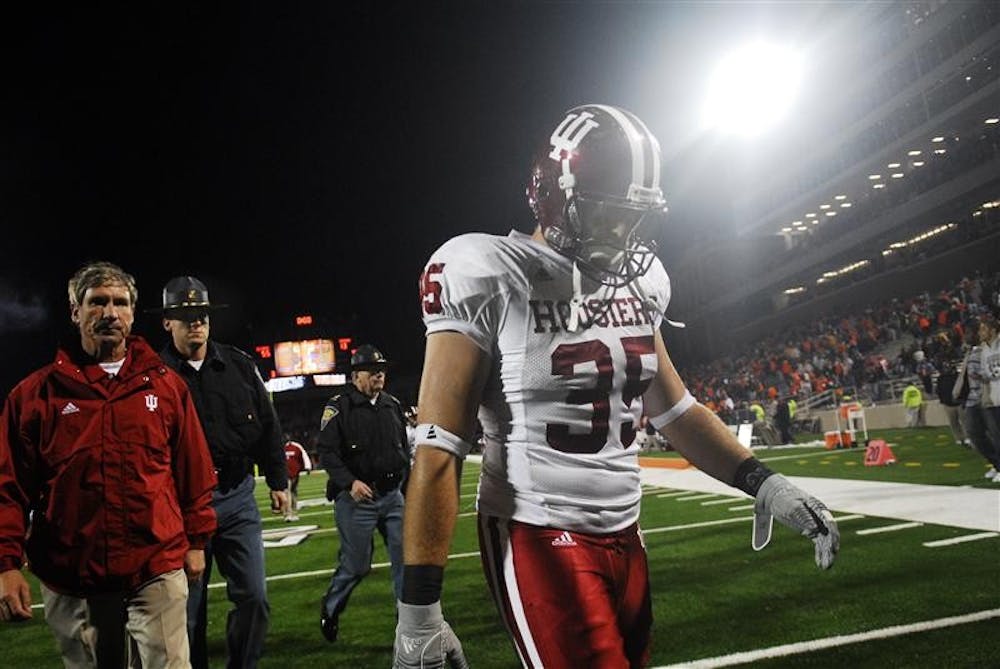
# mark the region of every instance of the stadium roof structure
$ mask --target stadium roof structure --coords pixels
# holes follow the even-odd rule
[[[688,355],[723,352],[735,339],[752,339],[835,309],[863,306],[875,300],[918,293],[975,271],[995,271],[1000,252],[1000,4],[989,2],[860,3],[844,6],[813,50],[826,60],[818,71],[829,74],[827,95],[813,104],[794,132],[767,147],[767,168],[744,178],[732,212],[731,228],[695,244],[669,270],[678,287],[671,311],[690,328]]]

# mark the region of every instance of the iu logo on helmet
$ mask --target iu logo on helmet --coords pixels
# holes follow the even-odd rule
[[[550,141],[553,148],[549,155],[550,158],[557,161],[565,157],[574,150],[588,133],[600,124],[593,120],[594,116],[591,112],[582,112],[578,113],[570,113],[551,135]]]
[[[147,408],[150,412],[154,412],[157,408],[158,404],[158,397],[153,394],[147,394],[145,397],[145,403]]]

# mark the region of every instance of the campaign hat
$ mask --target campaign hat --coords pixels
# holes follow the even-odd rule
[[[165,316],[169,317],[174,314],[204,312],[229,306],[224,304],[212,304],[207,286],[200,280],[193,276],[179,276],[171,279],[165,284],[162,294],[162,311]]]

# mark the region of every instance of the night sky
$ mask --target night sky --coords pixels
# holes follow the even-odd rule
[[[445,240],[464,231],[506,232],[533,228],[523,192],[531,154],[566,109],[581,103],[604,102],[631,109],[646,121],[664,146],[665,191],[672,211],[661,254],[668,266],[689,235],[727,216],[717,206],[726,195],[711,166],[720,145],[697,134],[697,110],[706,77],[718,50],[744,37],[819,21],[820,5],[731,3],[404,3],[297,2],[291,3],[232,3],[220,8],[163,3],[156,11],[131,2],[116,8],[37,11],[31,15],[7,13],[0,22],[3,104],[0,113],[0,332],[6,345],[0,375],[4,393],[23,375],[49,361],[57,338],[70,336],[65,281],[84,261],[107,258],[138,277],[141,310],[159,306],[162,284],[173,275],[194,274],[208,283],[214,301],[232,305],[213,316],[213,336],[246,347],[279,339],[297,313],[311,313],[335,335],[376,343],[405,373],[419,371],[424,343],[415,283],[426,257]],[[141,313],[134,329],[159,347],[165,340],[156,315]]]

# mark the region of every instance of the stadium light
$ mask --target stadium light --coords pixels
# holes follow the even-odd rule
[[[800,79],[802,67],[799,56],[790,48],[759,42],[746,45],[727,54],[717,67],[709,86],[707,100],[704,107],[703,120],[705,127],[750,136],[760,134],[781,119],[792,105]]]

